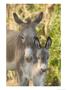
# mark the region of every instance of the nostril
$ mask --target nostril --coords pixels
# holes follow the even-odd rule
[[[44,69],[41,69],[42,72],[44,72]]]
[[[41,72],[45,72],[47,70],[42,68],[41,67]]]

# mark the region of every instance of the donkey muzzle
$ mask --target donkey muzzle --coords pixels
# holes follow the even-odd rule
[[[33,57],[33,52],[31,48],[28,47],[25,49],[25,53],[24,57],[27,62],[28,62],[32,61]]]

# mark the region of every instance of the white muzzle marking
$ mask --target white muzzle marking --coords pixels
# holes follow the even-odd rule
[[[31,57],[33,53],[31,48],[26,48],[25,51],[25,57]]]

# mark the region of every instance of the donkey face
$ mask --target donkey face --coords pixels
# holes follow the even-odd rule
[[[41,21],[43,15],[42,11],[38,16],[36,16],[35,20],[31,21],[31,20],[26,21],[28,22],[23,22],[16,14],[15,12],[13,15],[16,23],[20,25],[20,29],[18,37],[18,47],[22,49],[21,50],[25,51],[24,52],[24,58],[29,61],[30,60],[33,58],[33,53],[34,55],[33,51],[34,53],[35,47],[36,49],[39,44],[39,42],[36,36],[35,29],[35,28],[40,21]]]

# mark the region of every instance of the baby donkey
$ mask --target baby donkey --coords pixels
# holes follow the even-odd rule
[[[48,37],[46,42],[45,47],[41,47],[38,49],[37,50],[36,59],[33,65],[32,72],[32,85],[35,86],[44,86],[44,84],[46,76],[46,72],[48,69],[48,63],[49,53],[49,49],[51,45],[52,41],[50,37]]]

